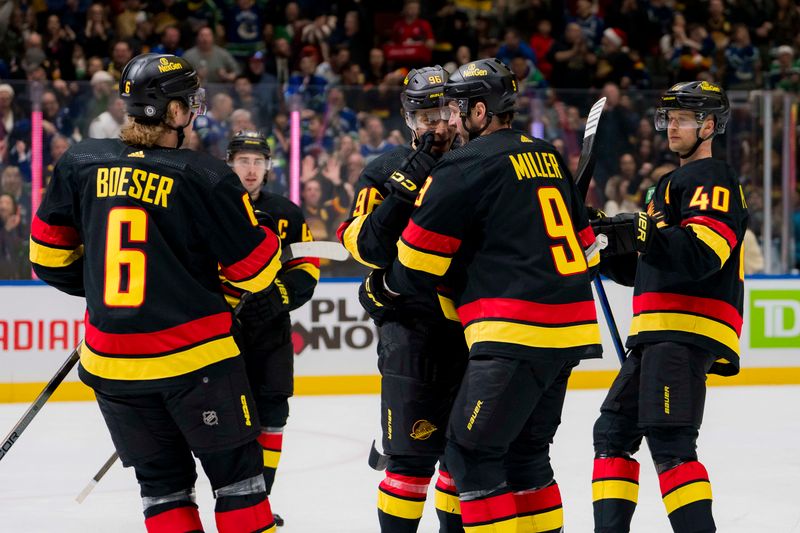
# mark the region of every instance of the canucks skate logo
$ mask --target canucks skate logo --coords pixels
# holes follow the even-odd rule
[[[411,437],[416,440],[425,440],[429,438],[438,428],[428,421],[423,419],[415,422],[412,428]]]
[[[216,411],[206,411],[202,413],[202,415],[204,424],[210,426],[218,425],[219,421]]]
[[[479,69],[475,63],[470,63],[464,71],[463,70],[463,75],[465,78],[470,77],[480,76],[484,76],[488,75],[488,71],[485,69]]]

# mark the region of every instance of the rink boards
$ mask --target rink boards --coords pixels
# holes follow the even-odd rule
[[[357,280],[332,280],[321,282],[311,302],[292,314],[297,394],[336,394],[373,393],[379,391],[379,379],[376,366],[376,330],[357,302]],[[31,401],[64,361],[83,335],[84,301],[68,296],[37,282],[10,282],[0,284],[0,402]],[[776,384],[800,384],[800,277],[758,277],[748,279],[746,285],[745,312],[741,343],[742,373],[734,378],[710,378],[711,385]],[[598,304],[604,348],[604,359],[583,362],[573,374],[571,386],[577,388],[603,388],[610,384],[619,362]],[[631,320],[631,290],[606,281],[605,286],[621,335],[625,338]],[[92,399],[91,391],[78,382],[74,371],[52,399],[69,400]]]

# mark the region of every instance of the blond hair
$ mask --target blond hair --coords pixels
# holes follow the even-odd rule
[[[143,124],[135,121],[134,117],[128,115],[126,121],[121,130],[120,135],[120,139],[125,143],[129,145],[146,147],[149,148],[157,145],[162,136],[174,131],[166,122],[175,121],[179,108],[187,112],[188,108],[183,102],[177,100],[171,100],[168,105],[167,112],[162,122],[155,124]]]

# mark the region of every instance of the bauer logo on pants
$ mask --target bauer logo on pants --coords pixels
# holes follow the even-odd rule
[[[750,345],[754,348],[800,348],[800,290],[751,290],[750,295]]]

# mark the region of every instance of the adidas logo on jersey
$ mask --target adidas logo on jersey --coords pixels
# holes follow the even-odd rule
[[[529,138],[524,135],[521,135],[520,137],[520,141],[524,143],[532,143],[533,141]]]
[[[128,153],[128,157],[143,158],[145,157],[144,152],[140,150],[140,151],[130,153],[129,155]]]

